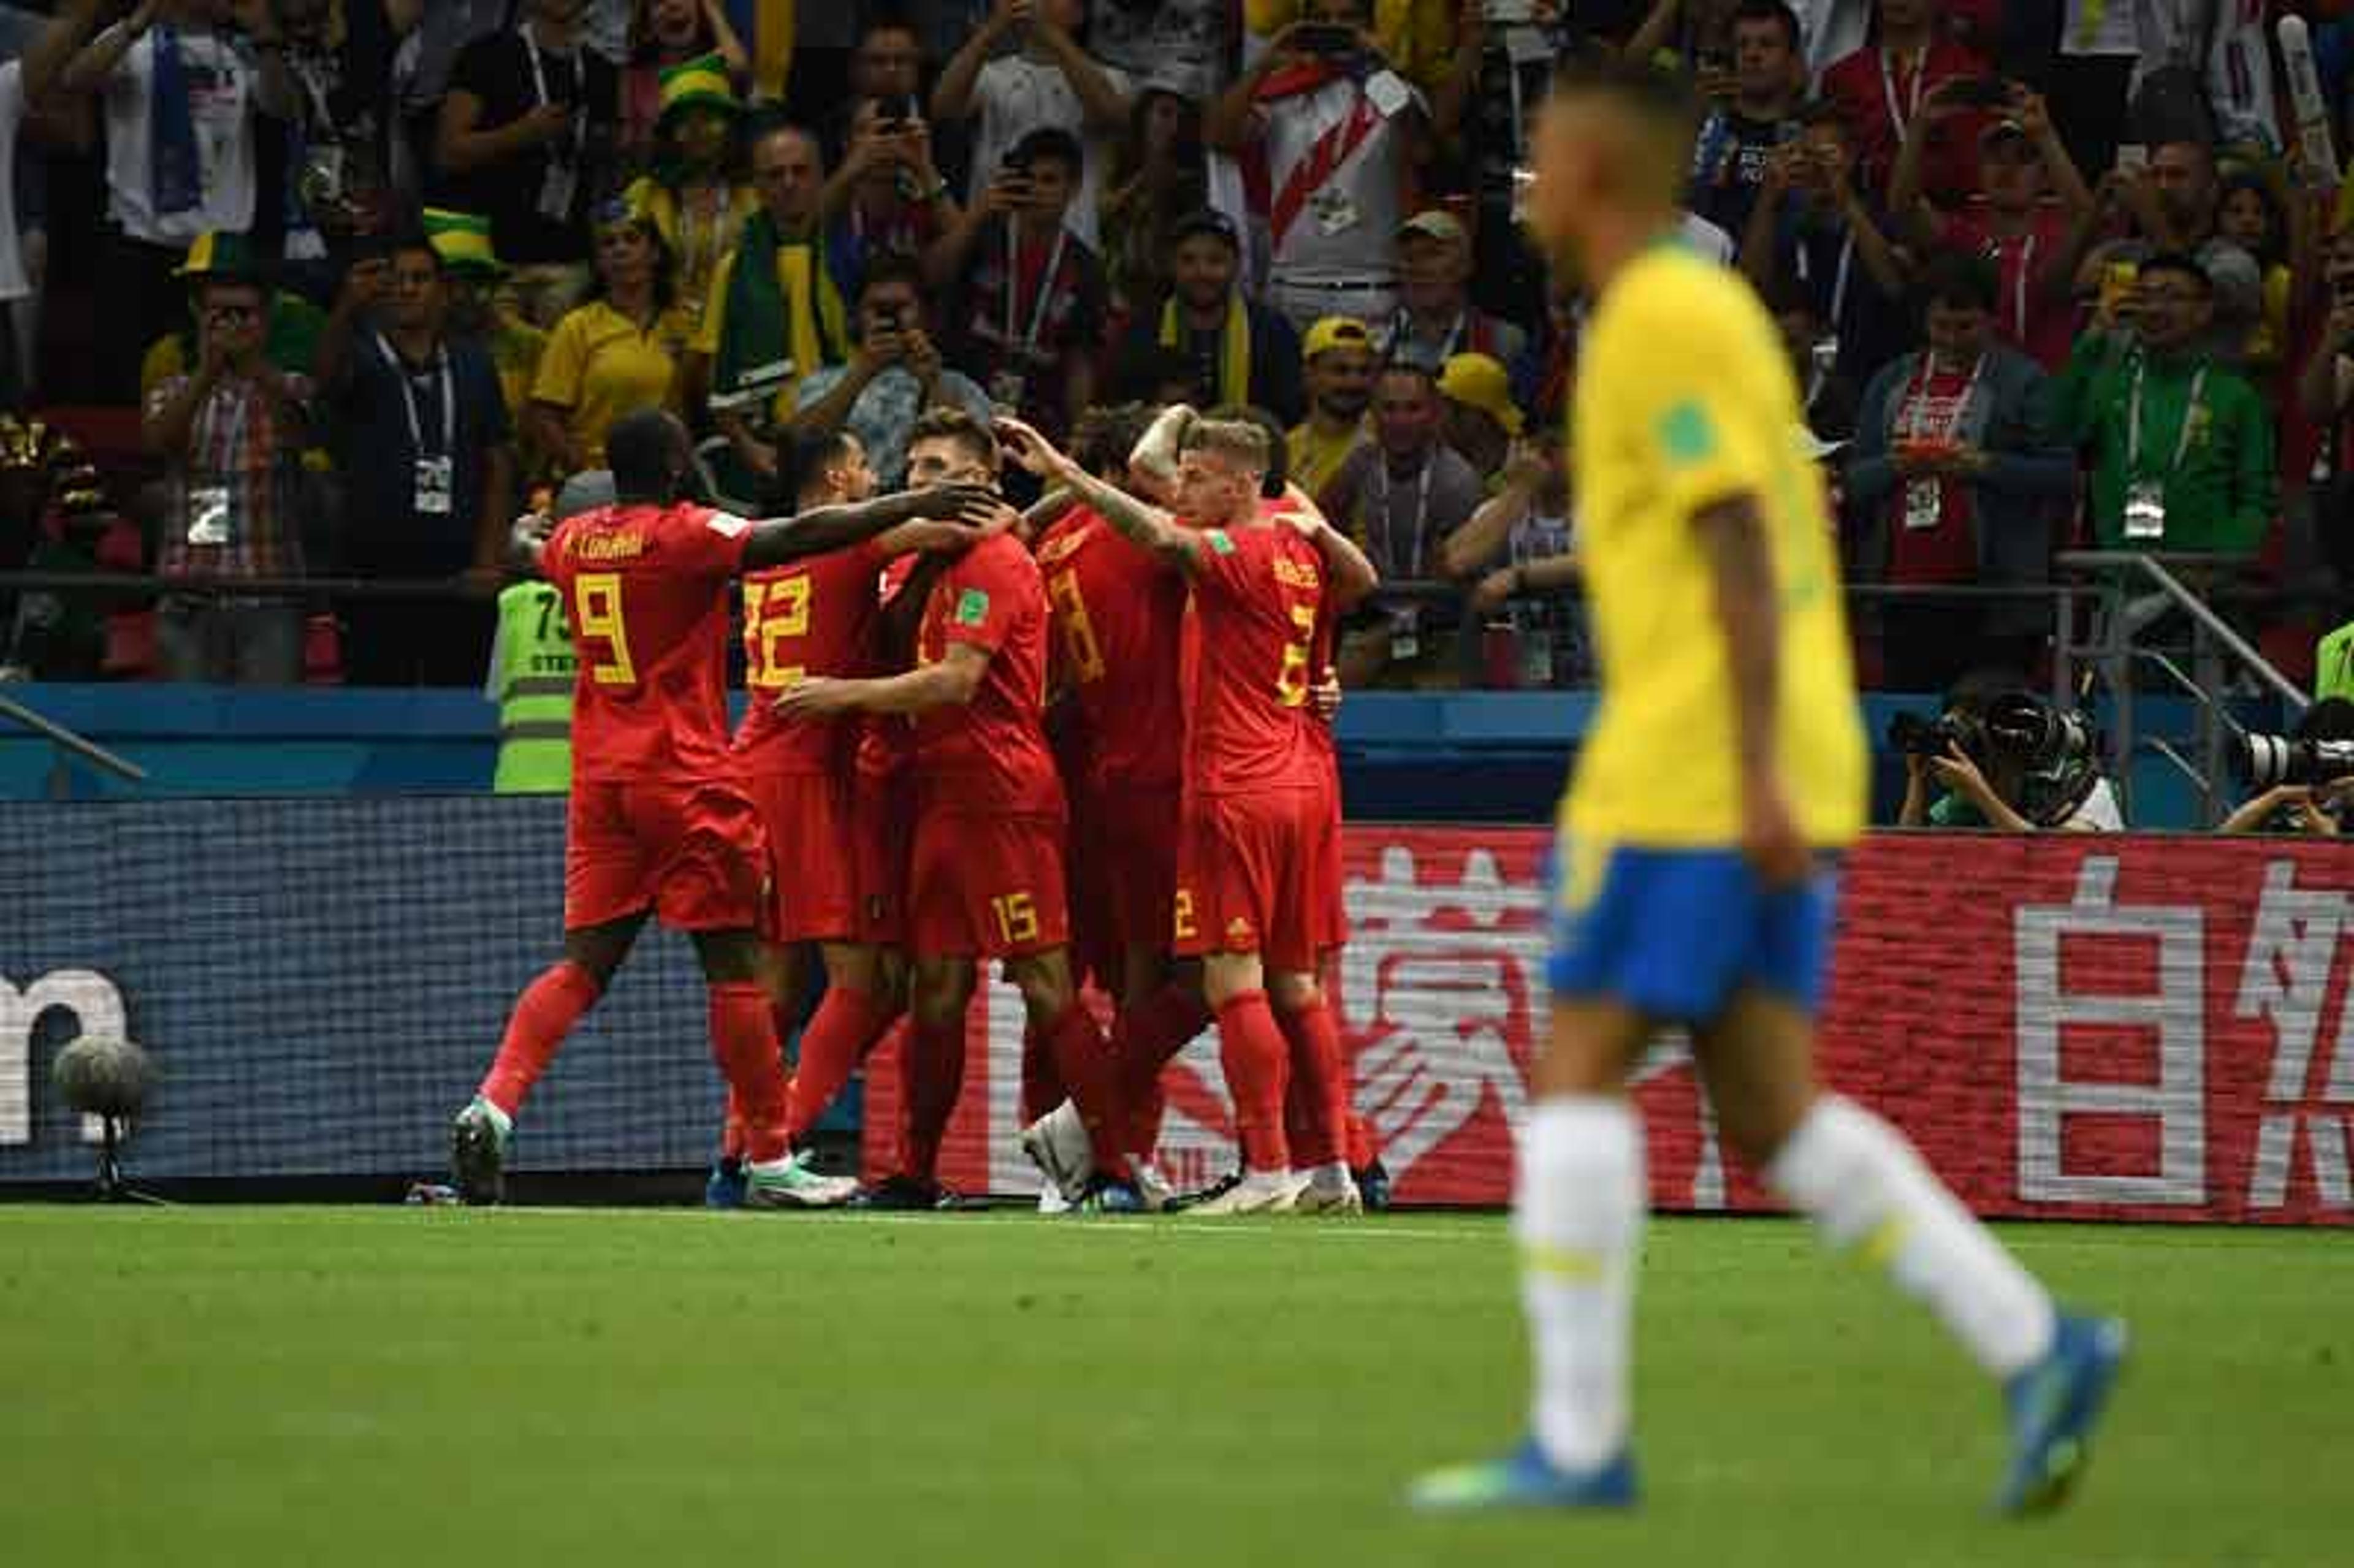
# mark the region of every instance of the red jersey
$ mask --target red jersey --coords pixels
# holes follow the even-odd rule
[[[621,504],[578,514],[557,528],[544,549],[544,573],[566,598],[578,655],[573,728],[574,777],[586,780],[702,779],[721,776],[729,768],[726,696],[729,581],[737,574],[752,524],[695,503],[673,505]]]
[[[1920,55],[1885,50],[1869,44],[1831,65],[1821,76],[1820,95],[1846,121],[1858,166],[1855,177],[1859,187],[1884,198],[1896,154],[1906,131],[1932,92],[1951,79],[1986,75],[1988,67],[1978,55],[1949,37],[1939,36]],[[1988,111],[1969,109],[1930,130],[1923,173],[1924,193],[1942,203],[1966,195],[1975,185],[1977,148],[1980,133],[1993,118]]]
[[[2073,347],[2078,306],[2066,294],[2052,299],[2036,286],[2039,278],[2067,245],[2069,225],[2058,208],[2048,206],[2037,208],[2026,235],[2008,240],[1995,237],[1983,206],[1943,218],[1938,234],[1940,246],[1982,254],[1995,262],[1999,272],[2000,295],[1996,314],[1998,334],[2055,375],[2064,367]]]
[[[1182,781],[1182,714],[1175,666],[1187,591],[1183,578],[1122,535],[1091,509],[1082,507],[1066,515],[1040,544],[1037,554],[1055,632],[1052,663],[1055,689],[1069,692],[1085,722],[1092,779],[1097,786],[1171,787]]]
[[[750,707],[736,738],[736,750],[746,773],[832,773],[853,754],[858,726],[852,720],[787,720],[774,712],[773,699],[810,676],[856,677],[873,670],[871,640],[880,610],[880,577],[886,559],[870,541],[748,577],[743,584],[744,631]]]
[[[1324,564],[1317,548],[1287,524],[1270,524],[1239,529],[1204,532],[1183,625],[1181,678],[1185,718],[1186,787],[1196,795],[1225,795],[1270,789],[1322,789],[1329,774],[1310,731],[1319,726],[1308,706],[1316,673],[1311,665],[1318,617],[1323,597]]]
[[[1047,614],[1040,569],[1026,547],[1008,534],[981,541],[950,565],[932,587],[919,629],[917,658],[923,666],[940,662],[953,644],[971,645],[991,654],[986,673],[970,703],[923,713],[916,724],[915,764],[928,799],[964,811],[1059,816],[1066,810],[1062,789],[1043,727],[1046,676]]]

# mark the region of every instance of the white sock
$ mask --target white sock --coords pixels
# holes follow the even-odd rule
[[[1925,1302],[1986,1371],[2005,1379],[2038,1361],[2051,1347],[2056,1314],[2047,1293],[1939,1181],[1903,1136],[1884,1120],[1840,1096],[1823,1095],[1774,1159],[1766,1173],[1782,1193],[1819,1224],[1836,1247],[1861,1247],[1867,1258],[1886,1266],[1901,1289]]]
[[[1320,1190],[1336,1191],[1352,1183],[1353,1178],[1346,1161],[1336,1161],[1316,1167],[1310,1173],[1312,1183]]]
[[[1629,1368],[1634,1278],[1648,1198],[1642,1129],[1638,1117],[1622,1098],[1569,1096],[1540,1101],[1532,1107],[1521,1134],[1514,1226],[1522,1255],[1522,1300],[1531,1335],[1533,1380],[1532,1426],[1539,1445],[1557,1467],[1573,1471],[1593,1470],[1615,1457],[1627,1442],[1629,1425]]]

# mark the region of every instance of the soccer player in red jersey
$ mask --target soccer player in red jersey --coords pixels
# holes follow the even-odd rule
[[[768,997],[758,981],[767,843],[757,811],[732,781],[726,694],[729,584],[738,574],[843,547],[921,517],[937,519],[924,543],[977,541],[998,514],[993,497],[974,489],[944,488],[759,524],[675,500],[692,461],[686,431],[673,417],[648,410],[616,422],[607,442],[618,503],[571,517],[535,547],[541,571],[566,597],[580,655],[573,736],[575,764],[567,830],[565,958],[534,981],[518,1000],[491,1072],[452,1126],[452,1170],[468,1202],[498,1202],[514,1117],[573,1026],[596,1003],[651,916],[692,935],[707,981],[714,1052],[748,1120],[749,1199],[764,1204],[787,1202],[786,1087]]]
[[[917,815],[907,885],[914,1028],[907,1054],[907,1111],[896,1191],[911,1202],[937,1190],[938,1149],[962,1085],[968,1012],[981,959],[998,959],[1023,996],[1030,1025],[1047,1045],[1066,1085],[1088,1106],[1108,1063],[1099,1029],[1080,1001],[1070,959],[1064,851],[1068,810],[1044,733],[1048,628],[1044,583],[1029,550],[1010,535],[995,534],[949,562],[925,599],[914,670],[881,679],[810,679],[784,694],[777,705],[789,716],[820,718],[857,712],[914,718]],[[999,445],[988,427],[956,409],[939,408],[919,418],[910,443],[910,478],[949,472],[977,482],[998,472]]]
[[[1375,574],[1362,552],[1310,512],[1269,519],[1258,493],[1270,462],[1267,435],[1254,423],[1197,420],[1183,437],[1174,506],[1194,527],[1093,477],[1019,420],[1000,421],[1014,459],[1048,482],[1066,485],[1121,533],[1185,576],[1191,590],[1183,628],[1181,681],[1185,718],[1185,783],[1174,927],[1179,953],[1203,958],[1204,988],[1220,1026],[1223,1063],[1235,1103],[1246,1173],[1238,1186],[1194,1213],[1228,1213],[1291,1210],[1310,1188],[1310,1176],[1294,1174],[1283,1121],[1287,1059],[1314,1063],[1313,1030],[1338,1038],[1317,981],[1311,880],[1324,776],[1310,736],[1313,631],[1327,589],[1342,604],[1371,591]],[[1318,1187],[1336,1192],[1347,1171],[1313,1172]],[[1289,1045],[1287,1030],[1302,1033],[1302,1049]]]
[[[798,1150],[857,1065],[902,1009],[885,946],[872,940],[861,910],[867,898],[896,904],[897,885],[861,885],[861,819],[881,809],[856,789],[855,765],[864,726],[849,720],[790,720],[773,709],[773,698],[811,676],[856,676],[875,670],[883,609],[880,584],[890,563],[917,542],[916,523],[848,547],[745,577],[743,626],[750,706],[734,744],[743,783],[761,816],[782,874],[774,879],[769,936],[781,945],[776,1023],[781,1039],[798,1019],[802,991],[795,959],[802,944],[819,944],[827,979],[824,996],[802,1036],[799,1065],[789,1085],[788,1137]],[[856,437],[835,432],[798,437],[790,448],[789,477],[799,511],[868,501],[876,484]],[[804,1206],[828,1206],[850,1197],[855,1185],[819,1176],[796,1162]]]

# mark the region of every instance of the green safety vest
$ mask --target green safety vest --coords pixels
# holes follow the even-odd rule
[[[2335,696],[2354,699],[2354,622],[2331,631],[2321,639],[2317,648],[2314,697],[2317,701]]]
[[[568,790],[571,774],[571,731],[576,664],[574,644],[561,594],[546,582],[529,581],[508,587],[498,599],[495,689],[500,710],[500,747],[493,787],[497,793],[563,793]]]

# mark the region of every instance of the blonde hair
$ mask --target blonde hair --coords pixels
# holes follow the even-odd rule
[[[1252,421],[1201,418],[1194,421],[1186,431],[1182,448],[1185,452],[1201,451],[1218,455],[1248,471],[1255,481],[1265,478],[1273,457],[1266,430]]]

